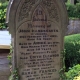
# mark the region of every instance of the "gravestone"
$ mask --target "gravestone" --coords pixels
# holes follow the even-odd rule
[[[74,4],[74,0],[70,0],[70,3],[73,4]]]
[[[59,80],[60,78],[59,72],[63,65],[62,62],[63,57],[61,54],[62,49],[63,51],[64,45],[64,38],[68,23],[67,12],[65,7],[64,2],[63,0],[11,0],[7,12],[7,17],[6,21],[9,27],[9,30],[12,36],[13,55],[13,69],[16,68],[18,68],[18,72],[20,77],[20,80]]]

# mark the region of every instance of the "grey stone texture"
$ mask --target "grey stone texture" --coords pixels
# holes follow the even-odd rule
[[[76,34],[80,33],[80,20],[78,19],[74,19],[76,20],[69,20],[69,25],[67,26],[67,30],[66,35],[75,34]]]
[[[70,3],[73,4],[74,4],[74,0],[70,0]]]
[[[63,51],[64,45],[63,47],[64,43],[63,42],[67,27],[68,23],[68,20],[67,11],[63,0],[9,0],[11,1],[8,8],[7,13],[6,23],[8,24],[10,33],[11,33],[12,40],[13,56],[13,63],[12,67],[14,71],[15,67],[16,69],[17,67],[19,72],[18,72],[20,76],[20,80],[59,80],[60,79],[59,70],[62,68],[63,64],[62,60],[63,56],[61,54],[62,49]]]

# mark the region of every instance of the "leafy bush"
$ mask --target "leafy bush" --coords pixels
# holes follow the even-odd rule
[[[80,3],[78,3],[75,5],[67,3],[66,3],[68,14],[69,18],[80,18]]]
[[[76,6],[76,17],[80,18],[80,3],[77,3]]]
[[[71,68],[70,69],[69,71],[65,73],[66,75],[66,80],[77,80],[76,77],[77,76],[79,75],[80,71],[80,65],[78,63],[77,65]],[[78,80],[80,80],[79,78]]]
[[[6,16],[6,12],[7,8],[6,10],[8,3],[9,2],[4,2],[6,3],[0,3],[0,29],[2,29],[6,28],[5,21]]]
[[[65,45],[64,43],[65,51],[65,62],[66,70],[68,70],[68,68],[80,63],[80,34],[76,34],[74,35],[66,36],[65,39]]]

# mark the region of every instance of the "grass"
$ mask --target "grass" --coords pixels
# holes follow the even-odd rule
[[[71,35],[65,36],[65,37],[64,41],[67,42],[76,41],[80,41],[80,34],[73,34],[75,35]]]

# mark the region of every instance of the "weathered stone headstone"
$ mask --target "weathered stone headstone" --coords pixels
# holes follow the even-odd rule
[[[70,3],[73,4],[74,4],[74,0],[70,0]]]
[[[18,72],[20,76],[20,80],[59,80],[60,78],[59,71],[62,67],[62,57],[61,52],[63,49],[63,41],[66,30],[67,25],[68,23],[67,12],[65,6],[63,2],[63,0],[13,0],[9,3],[11,3],[7,15],[8,15],[7,20],[7,21],[11,35],[12,35],[13,53],[13,68],[18,68]]]

